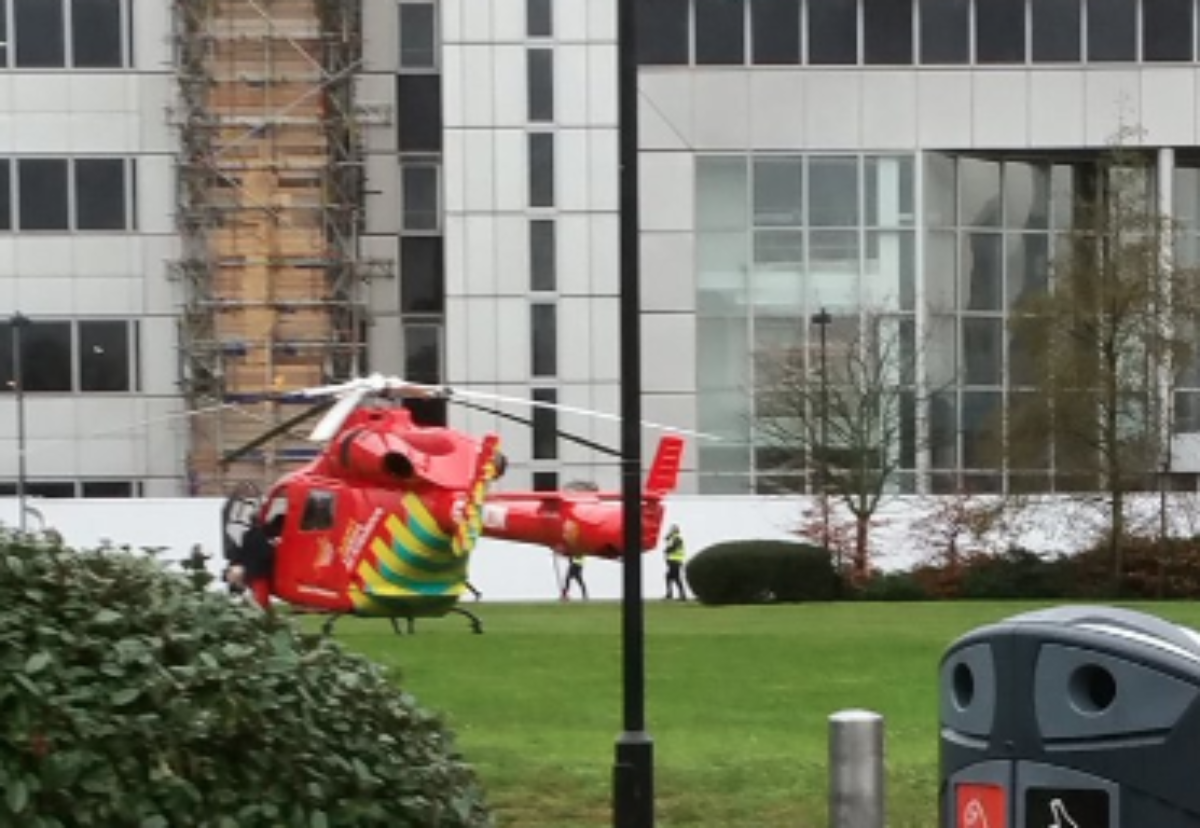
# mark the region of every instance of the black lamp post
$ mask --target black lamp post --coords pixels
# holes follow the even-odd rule
[[[623,658],[623,730],[616,739],[613,784],[614,828],[652,828],[654,824],[653,743],[645,724],[644,608],[642,595],[641,550],[642,531],[641,456],[640,251],[637,69],[635,0],[618,0],[618,64],[620,236],[620,300],[623,544],[622,642]]]
[[[17,490],[19,517],[19,529],[23,534],[26,530],[26,450],[23,357],[22,353],[24,330],[29,323],[28,318],[18,312],[10,318],[12,343],[12,386],[14,391],[17,410],[18,474],[17,479]]]
[[[828,549],[830,545],[830,532],[827,484],[828,440],[828,382],[827,359],[827,328],[832,322],[832,317],[823,306],[819,312],[813,315],[810,321],[819,328],[820,389],[821,406],[820,417],[820,456],[818,460],[819,480],[822,509],[822,547]],[[840,574],[841,564],[839,552],[838,568]]]

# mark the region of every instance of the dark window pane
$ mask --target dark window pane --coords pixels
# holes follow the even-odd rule
[[[21,341],[21,363],[25,388],[29,391],[68,392],[72,390],[72,337],[71,324],[67,322],[31,322],[24,330]]]
[[[7,0],[0,0],[0,69],[8,67],[8,43],[9,41],[7,23]]]
[[[539,471],[533,473],[533,490],[542,492],[557,491],[559,484],[558,472],[551,472]]]
[[[14,0],[14,25],[16,41],[15,62],[18,67],[35,68],[50,68],[65,66],[64,24],[62,0]]]
[[[853,64],[857,62],[857,0],[822,0],[808,3],[808,59],[810,64]]]
[[[122,51],[120,0],[72,0],[72,34],[73,66],[87,68],[102,68],[121,67],[124,63]]]
[[[533,304],[531,308],[532,373],[536,376],[554,376],[557,372],[557,307],[552,304]]]
[[[426,231],[439,229],[438,167],[432,164],[406,164],[401,167],[402,201],[402,225],[405,230]]]
[[[404,401],[404,407],[409,410],[415,423],[424,426],[445,427],[448,423],[448,400],[439,398],[411,398]]]
[[[26,230],[66,230],[69,226],[68,208],[67,161],[55,159],[20,159],[18,163],[20,229]]]
[[[81,391],[131,391],[129,366],[130,362],[128,324],[123,321],[83,321],[79,323],[80,385]]]
[[[13,372],[12,327],[8,321],[0,321],[0,394],[13,391]]]
[[[967,385],[977,385],[994,386],[1000,384],[1003,347],[1003,321],[998,318],[963,318],[962,323],[962,344],[965,368],[965,381]]]
[[[543,405],[534,407],[531,418],[532,424],[533,459],[557,459],[557,444],[558,418],[556,409]],[[533,402],[551,405],[557,404],[557,391],[553,389],[533,389]]]
[[[534,207],[553,207],[555,203],[555,158],[554,135],[550,133],[530,133],[529,137],[529,206]]]
[[[9,159],[0,159],[0,230],[12,230],[11,187],[11,165]],[[0,7],[0,12],[4,11]]]
[[[969,0],[920,0],[920,62],[926,64],[962,64],[968,62],[970,53]]]
[[[1137,4],[1131,0],[1088,0],[1087,29],[1088,44],[1087,59],[1093,62],[1123,62],[1136,60]]]
[[[437,384],[441,382],[440,335],[440,327],[433,325],[408,325],[404,327],[405,369],[406,378],[417,383]]]
[[[1025,59],[1025,0],[976,0],[976,60],[980,63],[1023,63]]]
[[[553,0],[527,0],[527,37],[548,37],[553,35]]]
[[[52,499],[69,499],[75,497],[75,484],[70,481],[28,481],[26,485],[26,493],[31,496]]]
[[[796,0],[750,0],[752,36],[752,63],[759,65],[794,65],[800,62],[800,3]]]
[[[1191,61],[1193,56],[1193,23],[1194,7],[1193,0],[1143,0],[1143,59],[1149,61]]]
[[[554,74],[553,51],[549,49],[529,49],[527,55],[528,120],[532,122],[549,122],[554,120]]]
[[[400,242],[401,250],[401,312],[406,313],[443,313],[445,308],[444,279],[443,239],[439,236],[415,236],[402,238]]]
[[[125,165],[121,159],[82,159],[75,162],[76,183],[76,228],[82,230],[105,230],[122,229],[126,228]]]
[[[435,8],[432,3],[400,3],[400,68],[407,69],[434,68],[436,64],[436,27]]]
[[[744,0],[705,0],[695,6],[696,63],[702,65],[743,65],[745,60]]]
[[[648,65],[686,65],[689,61],[689,0],[642,0],[635,4],[637,15],[636,24],[638,28],[637,47],[639,64]]]
[[[129,498],[134,497],[134,486],[133,481],[123,480],[88,480],[81,483],[81,495],[85,498]]]
[[[402,74],[397,77],[397,113],[398,147],[401,151],[425,151],[436,152],[442,150],[442,126],[440,77],[435,74],[409,75]]]
[[[557,263],[556,228],[553,220],[531,220],[530,225],[530,249],[531,289],[535,291],[552,291],[556,289]]]
[[[1075,62],[1081,59],[1081,13],[1080,0],[1034,0],[1031,4],[1031,38],[1032,60],[1036,62]]]
[[[310,492],[306,501],[299,528],[304,531],[326,530],[332,528],[334,524],[336,505],[336,496],[332,491],[315,490]]]
[[[863,0],[864,63],[902,65],[911,64],[913,60],[913,17],[912,0]]]

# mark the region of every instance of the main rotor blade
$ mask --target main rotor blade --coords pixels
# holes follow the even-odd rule
[[[476,391],[449,386],[430,385],[408,382],[395,377],[386,379],[390,387],[401,391],[408,389],[419,391],[428,396],[445,396],[452,400],[463,398],[501,402],[536,408],[543,408],[618,422],[622,421],[623,417],[611,413],[558,403],[553,403],[486,392]],[[641,426],[671,433],[716,441],[720,441],[721,437],[703,432],[642,420]]]
[[[220,461],[222,466],[226,466],[262,445],[275,437],[288,431],[303,422],[316,416],[325,411],[333,405],[333,401],[324,401],[298,415],[294,416],[263,433],[253,440],[223,455]]]
[[[359,386],[340,398],[317,425],[309,437],[310,442],[326,442],[336,435],[341,426],[371,389],[366,386]]]
[[[493,415],[531,427],[533,423],[531,419],[522,417],[495,409],[482,406],[462,400],[456,400],[451,398],[449,402],[474,410]],[[556,429],[556,433],[561,437],[567,440],[600,453],[620,458],[622,452],[571,433]]]

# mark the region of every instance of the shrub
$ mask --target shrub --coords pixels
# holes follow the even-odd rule
[[[28,826],[202,826],[206,828],[426,826],[481,828],[491,825],[473,770],[461,760],[442,722],[390,683],[375,666],[326,639],[301,633],[287,620],[213,590],[205,591],[147,558],[114,550],[75,552],[52,544],[0,535],[0,790],[0,824]]]
[[[861,600],[872,601],[921,601],[928,600],[932,597],[915,574],[911,572],[880,573],[862,584],[857,595]]]
[[[971,556],[963,563],[959,594],[965,598],[1008,599],[1025,598],[1063,598],[1071,595],[1074,565],[1069,559],[1062,557],[1045,558],[1027,550],[1014,548],[1000,554]]]
[[[829,600],[835,595],[836,577],[828,550],[797,542],[761,540],[742,540],[715,544],[695,555],[687,564],[685,570],[687,580],[698,600],[706,604],[748,604]]]

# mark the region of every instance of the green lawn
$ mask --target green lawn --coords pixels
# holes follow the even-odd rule
[[[937,745],[937,664],[945,647],[966,630],[1041,605],[1008,603],[832,604],[721,608],[656,603],[647,606],[647,720],[655,745],[657,824],[663,828],[718,828],[785,825],[801,828],[826,825],[827,717],[837,710],[861,706],[886,716],[890,828],[926,828],[936,823]],[[500,828],[597,828],[611,826],[611,778],[615,738],[621,729],[620,605],[574,603],[558,605],[473,605],[487,625],[485,635],[472,635],[461,617],[420,621],[416,636],[396,636],[384,622],[343,620],[335,635],[349,647],[392,669],[397,681],[427,706],[443,713],[458,736],[460,748],[480,772]],[[1156,604],[1146,611],[1192,626],[1200,626],[1200,605]]]

